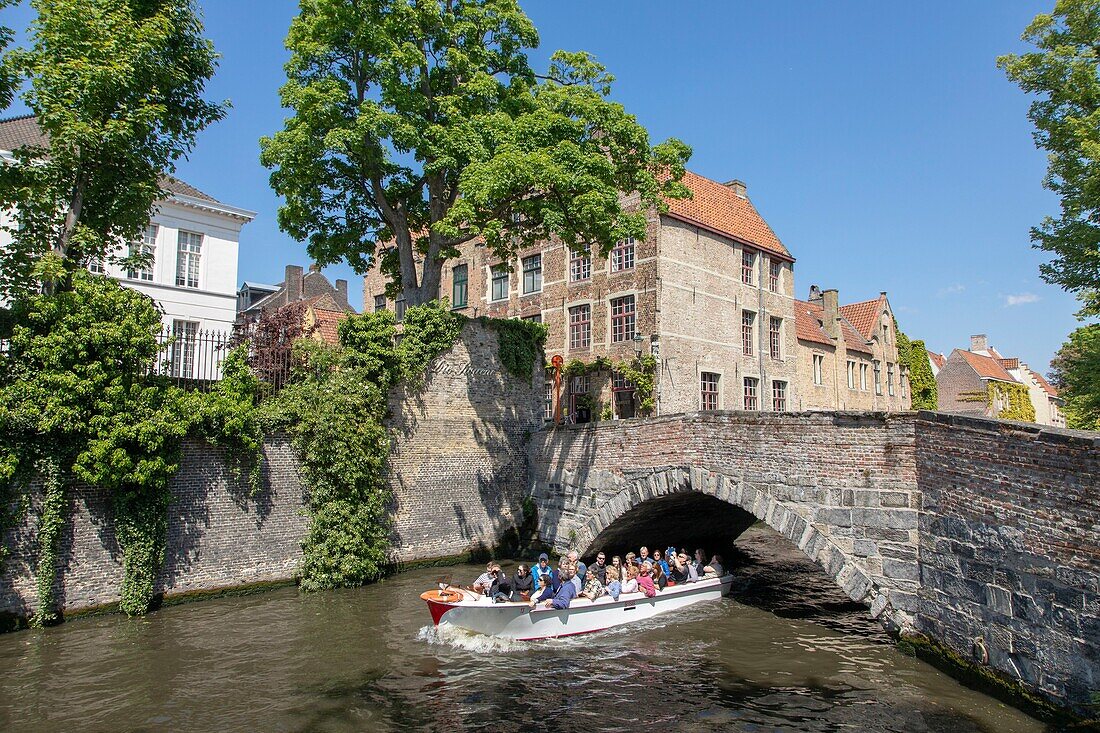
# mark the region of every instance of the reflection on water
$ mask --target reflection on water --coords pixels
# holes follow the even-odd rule
[[[303,596],[292,589],[168,608],[138,622],[112,617],[73,621],[51,630],[0,635],[0,731],[368,731],[441,729],[460,730],[635,731],[782,730],[829,731],[1039,731],[1042,725],[1012,709],[963,687],[924,664],[900,654],[852,610],[837,611],[835,594],[823,591],[820,599],[834,628],[825,628],[812,613],[787,614],[813,618],[787,618],[762,588],[782,588],[783,577],[768,585],[758,569],[744,569],[741,596],[764,609],[730,599],[696,606],[676,615],[593,635],[530,643],[500,640],[433,628],[418,593],[432,585],[438,570],[414,571],[366,588]],[[798,605],[817,593],[799,579]],[[455,568],[455,578],[476,577],[479,567]]]

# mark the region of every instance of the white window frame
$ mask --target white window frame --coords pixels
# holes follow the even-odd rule
[[[149,256],[148,266],[140,270],[127,268],[127,279],[145,282],[154,282],[156,248],[160,227],[156,224],[149,224],[143,233],[141,241],[130,245],[130,255],[140,254]]]
[[[176,286],[197,289],[201,289],[201,259],[204,237],[202,233],[179,230],[177,234],[177,257],[175,282]]]
[[[819,386],[823,384],[823,370],[824,354],[812,354],[813,382],[814,384]]]

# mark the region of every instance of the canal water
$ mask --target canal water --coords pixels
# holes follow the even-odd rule
[[[969,690],[925,664],[898,652],[860,608],[846,602],[813,565],[801,559],[774,532],[752,529],[739,543],[737,592],[729,599],[697,606],[677,615],[593,635],[528,644],[436,631],[419,596],[443,572],[470,583],[480,570],[477,566],[412,571],[365,588],[307,595],[292,589],[169,607],[138,621],[111,616],[71,621],[53,629],[0,635],[0,731],[386,731],[390,730],[579,731],[874,731],[966,733],[972,731],[1007,733],[1044,730],[1042,724],[988,697]]]

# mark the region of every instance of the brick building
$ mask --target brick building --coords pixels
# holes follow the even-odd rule
[[[970,350],[954,349],[935,373],[941,410],[996,418],[1007,405],[997,396],[987,402],[977,398],[987,393],[989,384],[1023,385],[1027,389],[1029,399],[1035,411],[1035,422],[1039,424],[1065,427],[1065,418],[1061,410],[1062,401],[1054,387],[1040,374],[1032,370],[1017,358],[1006,358],[990,345],[986,334],[972,335]]]
[[[911,403],[907,367],[899,363],[893,313],[885,292],[875,299],[841,306],[836,289],[822,291],[814,285],[808,301],[795,301],[798,354],[798,408],[808,410],[853,410],[902,411],[910,409]]]
[[[795,407],[796,358],[793,297],[793,257],[756,210],[740,180],[722,184],[688,172],[682,181],[693,193],[692,199],[670,201],[667,214],[650,211],[645,239],[621,242],[605,257],[569,251],[560,241],[549,241],[519,252],[513,260],[505,263],[474,241],[460,247],[460,256],[445,263],[439,296],[447,298],[455,310],[468,315],[539,320],[549,328],[546,355],[592,363],[598,358],[621,361],[652,353],[657,357],[656,413],[672,413],[703,409],[791,410]],[[566,411],[581,421],[599,415],[633,417],[640,403],[631,385],[608,368],[569,381],[563,396]],[[364,308],[395,310],[400,320],[405,305],[386,298],[384,276],[375,269],[364,278]]]

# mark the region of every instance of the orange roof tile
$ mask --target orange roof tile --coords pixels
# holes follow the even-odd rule
[[[955,349],[967,362],[982,379],[995,379],[1010,382],[1017,382],[1004,368],[998,359],[972,352]]]
[[[313,308],[312,311],[314,320],[313,325],[313,335],[332,345],[339,345],[338,324],[348,317],[349,313],[318,308]]]
[[[842,315],[868,340],[872,338],[877,320],[881,314],[883,306],[883,296],[880,295],[877,299],[840,306],[839,309]]]
[[[823,331],[820,317],[821,308],[811,303],[795,300],[794,305],[796,313],[796,339],[834,346],[833,341]]]
[[[796,316],[796,332],[797,338],[835,346],[835,342],[825,333],[823,326],[823,310],[820,304],[795,300]],[[847,350],[868,354],[873,354],[866,341],[846,319],[842,319],[842,327]]]
[[[999,358],[998,360],[1001,364],[1006,370],[1010,370],[1019,368],[1019,358]]]
[[[668,215],[742,242],[747,243],[791,261],[793,257],[747,198],[741,198],[725,185],[691,172],[687,170],[681,182],[693,193],[692,199],[668,199]]]
[[[942,369],[946,363],[946,359],[944,355],[926,350],[930,361],[935,365],[937,369]]]

